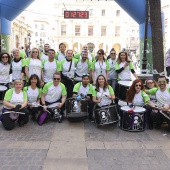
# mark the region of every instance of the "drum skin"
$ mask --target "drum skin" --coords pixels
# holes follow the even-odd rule
[[[86,120],[88,116],[88,104],[86,100],[82,100],[78,102],[82,103],[80,105],[80,110],[78,111],[76,111],[72,108],[74,108],[74,102],[77,100],[74,98],[70,98],[72,99],[67,99],[66,104],[66,114],[68,121],[74,122],[78,122]]]
[[[123,106],[122,108],[121,106],[120,113],[120,128],[123,130],[133,132],[137,132],[144,131],[145,129],[145,112],[146,112],[145,108],[136,106],[133,112],[132,109],[128,106]]]
[[[116,105],[109,105],[111,106],[102,107],[98,109],[95,110],[95,120],[96,126],[100,125],[102,126],[104,125],[117,123],[119,120],[118,114],[117,110]]]

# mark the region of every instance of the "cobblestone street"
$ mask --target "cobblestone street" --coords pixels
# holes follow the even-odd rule
[[[132,133],[121,130],[118,126],[119,125],[96,128],[95,124],[87,121],[79,123],[70,123],[66,120],[61,124],[54,122],[49,122],[40,127],[38,124],[34,123],[30,120],[28,124],[21,128],[16,124],[15,130],[9,131],[4,130],[0,122],[0,158],[1,170],[42,170],[40,169],[49,170],[122,170],[168,170],[170,166],[170,132],[167,125],[163,125],[161,130],[147,130],[143,132]]]

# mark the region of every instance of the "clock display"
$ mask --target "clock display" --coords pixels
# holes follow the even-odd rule
[[[64,18],[67,19],[89,19],[89,11],[64,11]]]

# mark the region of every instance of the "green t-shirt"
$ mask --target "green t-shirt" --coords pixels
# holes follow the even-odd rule
[[[75,85],[73,89],[73,94],[74,92],[77,93],[79,96],[82,92],[82,94],[87,95],[92,95],[93,89],[93,87],[90,83],[86,86],[88,87],[83,87],[82,82],[80,82],[76,84]]]
[[[26,54],[24,50],[20,50],[20,56],[23,60],[24,59],[26,58]]]

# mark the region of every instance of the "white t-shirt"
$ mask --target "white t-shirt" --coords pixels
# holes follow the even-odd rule
[[[69,72],[68,71],[70,67],[71,61],[66,61],[68,60],[64,61],[63,66],[62,74],[65,76],[70,77],[68,78],[73,78],[74,77],[75,69],[75,63],[72,59],[72,63],[71,68]]]
[[[41,61],[46,60],[48,60],[48,56],[43,53],[44,54],[40,57]]]
[[[78,95],[83,94],[85,96],[88,94],[89,90],[89,86],[83,87],[85,86],[81,85],[78,92]]]
[[[119,78],[122,80],[130,80],[131,78],[131,74],[130,67],[128,66],[126,67],[125,67],[123,71],[120,73],[119,74]],[[122,62],[119,64],[120,68],[124,67],[125,63],[127,62],[125,61],[126,62]]]
[[[42,65],[41,60],[37,59],[32,59],[31,57],[29,67],[29,74],[30,76],[34,74],[36,74],[39,78],[41,81],[41,77]]]
[[[110,66],[109,77],[108,78],[109,80],[113,79],[117,79],[117,74],[115,70],[116,60],[117,59],[112,60],[111,57],[108,61]]]
[[[39,95],[39,91],[38,88],[32,89],[29,85],[27,92],[28,99],[28,103],[38,102],[37,101]]]
[[[12,80],[19,80],[20,78],[20,77],[22,70],[22,60],[21,60],[18,62],[12,61]]]
[[[95,64],[94,78],[95,82],[96,80],[99,75],[104,75],[102,76],[106,77],[106,62],[100,62],[98,60]]]
[[[58,61],[61,61],[65,59],[65,55],[63,53],[59,53],[58,57]]]
[[[133,104],[139,106],[144,106],[144,102],[141,91],[137,94],[136,93],[133,100]]]
[[[17,94],[15,91],[14,89],[11,100],[10,99],[10,103],[15,105],[19,104],[23,104],[24,100],[24,96],[22,90],[21,92]]]
[[[159,88],[156,93],[157,105],[160,107],[166,104],[170,105],[170,94],[166,89],[163,93]]]
[[[9,82],[9,78],[10,64],[5,65],[1,63],[0,64],[0,83],[8,83]]]
[[[84,63],[81,61],[79,61],[76,68],[76,74],[81,77],[84,75],[82,74],[88,74],[89,70],[88,72],[88,65],[86,60]]]
[[[52,81],[53,77],[53,75],[56,71],[57,73],[57,65],[55,61],[51,62],[50,63],[47,59],[47,61],[45,61],[43,71],[44,69],[44,82],[48,82]]]
[[[107,95],[107,96],[110,95],[109,90],[110,89],[106,89],[105,91],[101,88],[99,86],[99,92],[97,92],[97,96],[95,96],[99,99],[102,98],[101,102],[97,104],[100,106],[100,107],[105,105],[109,105],[111,102],[110,98],[109,100],[108,97],[104,96]]]
[[[58,86],[54,86],[53,83],[48,89],[48,91],[45,97],[45,101],[50,102],[48,103],[52,103],[60,99],[62,94],[62,89],[60,85],[60,83]]]

